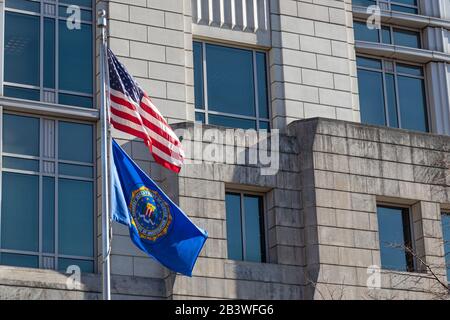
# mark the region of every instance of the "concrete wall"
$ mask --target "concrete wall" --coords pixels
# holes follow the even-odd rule
[[[347,0],[335,1],[328,0],[316,1],[307,1],[275,0],[271,2],[272,46],[270,53],[270,71],[273,127],[281,129],[294,120],[315,117],[322,117],[360,122],[359,105],[357,91],[356,70],[351,8],[351,1]]]
[[[305,290],[305,298],[324,299],[427,299],[440,297],[442,286],[430,273],[426,266],[430,266],[442,283],[446,283],[442,233],[440,218],[442,210],[450,206],[450,137],[416,133],[401,130],[320,119],[291,123],[288,132],[298,138],[303,182],[303,207],[306,266],[305,278],[316,285]],[[416,254],[424,263],[417,262],[417,272],[398,272],[381,270],[381,290],[367,290],[368,267],[372,265],[381,266],[376,208],[378,202],[409,207],[412,212],[414,245]]]

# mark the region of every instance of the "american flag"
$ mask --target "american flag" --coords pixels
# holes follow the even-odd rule
[[[149,97],[140,87],[109,48],[108,50],[108,58],[110,91],[110,107],[111,113],[110,122],[114,128],[142,139],[148,147],[156,162],[178,174],[184,161],[184,153],[180,142],[178,138],[159,111],[154,105]]]

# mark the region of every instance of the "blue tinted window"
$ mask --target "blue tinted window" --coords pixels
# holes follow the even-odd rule
[[[6,157],[4,155],[3,160],[2,166],[5,168],[22,170],[38,172],[39,170],[39,161],[37,160],[24,159],[22,158]]]
[[[408,7],[397,5],[392,4],[391,6],[391,10],[393,11],[406,12],[404,13],[417,14],[419,9],[415,8]]]
[[[92,125],[65,122],[59,121],[59,139],[58,143],[59,155],[59,159],[84,162],[93,162],[93,129]]]
[[[194,78],[195,100],[195,107],[202,109],[204,108],[204,103],[203,80],[204,82],[203,75],[203,60],[202,43],[194,42],[193,44],[194,66]]]
[[[387,44],[392,44],[391,34],[391,30],[390,27],[382,27],[381,31],[382,43]]]
[[[407,65],[398,63],[396,64],[397,72],[397,73],[404,74],[406,74],[416,76],[423,76],[423,69],[421,66]]]
[[[42,224],[43,230],[43,251],[46,253],[54,253],[55,231],[55,179],[52,177],[43,177],[43,195],[42,208],[43,220]]]
[[[355,40],[374,42],[379,42],[379,36],[378,29],[370,29],[368,28],[366,22],[354,21],[353,25],[354,25]]]
[[[217,125],[220,126],[237,128],[248,129],[256,129],[256,121],[231,117],[209,114],[208,119],[209,117],[209,124]]]
[[[382,268],[386,269],[404,271],[411,271],[411,261],[409,256],[406,251],[405,247],[410,247],[409,220],[409,214],[408,210],[400,208],[394,208],[378,206],[377,211],[381,257]]]
[[[267,81],[266,58],[266,54],[262,52],[257,52],[256,55],[257,80],[258,94],[259,113],[259,117],[264,118],[269,118],[268,97],[268,92],[267,94],[268,88]]]
[[[93,273],[94,271],[94,262],[89,260],[70,259],[60,258],[58,261],[58,269],[63,272],[66,272],[68,267],[72,265],[76,265],[80,268],[81,272],[88,273]]]
[[[228,258],[234,260],[243,260],[242,234],[241,211],[241,203],[240,194],[226,193],[226,203],[227,239]]]
[[[450,283],[450,212],[442,214],[441,219],[443,232],[444,248],[445,257],[447,269],[447,279]]]
[[[37,268],[39,263],[38,256],[26,255],[20,254],[4,253],[0,253],[0,264],[4,265],[20,267],[33,268]]]
[[[244,223],[245,229],[244,233],[245,237],[245,260],[247,261],[262,262],[262,245],[263,241],[261,237],[264,234],[261,228],[263,224],[261,220],[262,218],[262,208],[261,197],[255,196],[244,196]]]
[[[358,56],[356,60],[357,62],[357,66],[359,67],[363,67],[375,69],[380,69],[382,68],[382,64],[381,60],[362,57]]]
[[[27,155],[35,156],[39,156],[39,119],[35,118],[7,114],[3,114],[3,152]]]
[[[374,5],[376,4],[376,0],[353,0],[352,3],[353,5],[358,6],[362,6],[366,7],[369,6]]]
[[[44,86],[47,88],[55,88],[55,52],[56,48],[55,41],[55,19],[45,18],[44,21]]]
[[[71,17],[74,13],[74,11],[72,8],[65,6],[59,6],[59,16],[63,18],[67,18]],[[85,10],[81,9],[80,12],[80,16],[82,21],[86,21],[87,22],[92,21],[92,11],[90,10]]]
[[[420,131],[428,132],[425,93],[425,88],[423,79],[412,78],[403,76],[398,76],[399,96],[401,120],[402,128]]]
[[[87,7],[92,7],[92,0],[61,0],[58,2],[71,5],[75,5]]]
[[[80,29],[72,29],[67,28],[65,20],[59,20],[59,27],[59,89],[86,93],[91,94],[93,87],[93,76],[92,72],[93,68],[92,55],[92,26],[87,24],[82,24]]]
[[[200,112],[196,112],[195,115],[195,120],[196,122],[205,123],[205,114]]]
[[[246,195],[237,193],[226,193],[226,200],[227,237],[228,257],[229,259],[249,261],[259,262],[264,261],[264,245],[263,214],[262,197],[250,195]]]
[[[7,8],[11,8],[38,13],[40,12],[40,3],[35,1],[23,0],[6,0],[6,6]]]
[[[60,163],[59,166],[59,174],[63,175],[74,176],[90,178],[94,177],[93,176],[93,167],[89,166],[74,165],[70,164]]]
[[[38,199],[39,195],[39,176],[2,172],[2,179],[1,228],[1,247],[5,249],[29,251],[37,251],[39,247],[38,227],[39,203]],[[26,200],[25,202],[23,194],[26,189]]]
[[[395,91],[396,87],[395,82],[394,75],[390,74],[386,74],[385,78],[386,84],[386,93],[387,97],[386,98],[388,107],[389,123],[388,125],[392,127],[397,127],[399,126],[398,121],[396,96]]]
[[[19,88],[20,87],[5,86],[4,89],[4,96],[21,99],[31,100],[38,101],[40,100],[40,91],[35,89]]]
[[[394,41],[395,45],[397,45],[416,48],[421,48],[420,37],[420,33],[418,32],[411,31],[399,29],[394,29]]]
[[[40,48],[39,44],[40,40],[40,22],[39,17],[11,12],[5,12],[5,19],[4,68],[4,81],[39,86],[40,82]]]
[[[59,104],[67,105],[76,106],[87,108],[92,108],[93,106],[93,98],[89,97],[73,95],[69,94],[61,94],[61,92],[58,96],[59,101],[58,99]]]
[[[361,121],[364,123],[379,125],[385,125],[386,123],[384,101],[383,80],[383,76],[381,72],[371,71],[359,69],[358,72],[358,81],[360,101]]]
[[[93,236],[94,232],[93,223],[94,218],[93,213],[93,182],[80,181],[65,179],[59,179],[58,209],[59,243],[59,254],[82,256],[90,257],[93,256],[94,237]]]
[[[206,44],[207,77],[208,95],[208,106],[209,110],[249,116],[255,116],[255,103],[253,73],[253,56],[252,51],[232,48],[222,46]]]

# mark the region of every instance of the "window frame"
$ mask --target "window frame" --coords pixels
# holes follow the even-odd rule
[[[356,58],[360,57],[378,60],[382,63],[382,68],[378,69],[367,67],[363,67],[356,65],[357,73],[360,69],[374,72],[378,72],[382,74],[383,82],[383,90],[384,98],[383,96],[385,117],[385,126],[392,128],[406,129],[402,127],[400,107],[400,99],[398,81],[398,75],[422,80],[424,86],[425,110],[426,108],[425,117],[426,133],[431,133],[430,112],[430,106],[428,88],[427,76],[424,64],[397,59],[391,59],[383,57],[366,54],[361,54],[357,53]],[[390,74],[394,76],[395,90],[396,113],[397,115],[398,127],[394,127],[390,126],[386,84],[386,74]],[[397,71],[397,64],[405,64],[422,68],[423,74],[422,76],[417,76],[409,74],[399,73]],[[386,67],[386,63],[392,63],[393,71],[389,71]]]
[[[409,249],[417,254],[416,250],[416,246],[414,230],[414,224],[412,211],[412,207],[409,206],[386,202],[377,202],[376,205],[377,213],[376,211],[378,221],[378,208],[381,207],[389,209],[394,209],[401,210],[402,214],[402,219],[404,243],[403,245],[408,248],[409,243]],[[406,250],[404,250],[406,262],[406,271],[401,271],[393,269],[383,269],[397,272],[419,272],[417,268],[417,258],[411,253]],[[380,237],[379,222],[377,225],[378,229],[377,229],[379,241],[380,256],[381,268],[383,264],[381,260],[381,241]],[[407,217],[407,223],[405,223],[405,217]]]
[[[241,211],[240,213],[241,229],[240,231],[242,239],[242,252],[243,260],[233,260],[234,261],[238,261],[258,263],[267,263],[268,259],[269,247],[267,239],[268,239],[267,218],[267,206],[265,194],[260,192],[231,188],[226,188],[225,195],[230,194],[239,195],[240,199],[240,207]],[[261,255],[261,261],[257,262],[245,260],[245,255],[246,251],[245,246],[245,218],[244,197],[248,195],[249,196],[258,196],[261,200],[262,208],[260,208],[259,218],[260,224]],[[232,260],[228,256],[228,249],[226,259]],[[226,226],[228,229],[227,221],[226,221]],[[225,210],[226,208],[226,201],[225,203]],[[228,238],[227,241],[228,244]]]
[[[269,57],[268,53],[266,50],[254,48],[246,46],[240,46],[233,44],[208,41],[194,37],[192,41],[193,45],[196,42],[201,44],[202,52],[202,81],[203,102],[204,110],[196,107],[194,98],[194,109],[195,115],[200,114],[204,115],[204,124],[209,124],[209,114],[213,115],[222,116],[238,119],[256,121],[256,130],[260,130],[260,122],[266,122],[268,125],[269,131],[272,126],[271,119],[271,97],[270,86]],[[252,52],[253,72],[255,107],[255,116],[238,115],[236,114],[218,111],[209,110],[208,101],[207,71],[206,50],[206,46],[207,44],[231,48],[250,51]],[[263,118],[259,116],[259,91],[257,80],[256,53],[263,53],[265,57],[265,70],[267,98],[267,106],[268,118]]]
[[[3,249],[1,246],[1,226],[0,228],[0,254],[5,253],[38,256],[38,269],[46,269],[58,271],[58,259],[61,258],[89,261],[93,263],[93,273],[97,273],[98,269],[98,261],[97,256],[98,252],[97,233],[98,226],[97,215],[97,175],[96,156],[97,152],[96,135],[96,124],[89,121],[60,117],[56,117],[39,114],[27,114],[10,110],[0,112],[0,207],[2,199],[2,190],[3,172],[7,172],[26,175],[37,176],[39,180],[38,198],[39,202],[38,215],[38,235],[39,243],[37,252],[9,249]],[[92,209],[93,215],[93,228],[92,232],[93,238],[93,257],[84,256],[66,255],[59,253],[59,240],[58,236],[59,230],[58,218],[59,208],[58,179],[63,179],[79,181],[86,181],[92,183],[93,197]],[[5,114],[34,118],[39,120],[39,156],[32,156],[17,154],[3,152],[3,118]],[[89,125],[92,127],[92,152],[93,158],[91,163],[59,159],[58,150],[59,122],[65,122]],[[45,253],[43,249],[43,184],[44,177],[54,177],[54,253]],[[55,122],[54,143],[54,158],[47,158],[43,156],[43,142],[44,138],[42,125],[44,120],[51,120]],[[26,159],[39,160],[39,171],[32,171],[17,169],[3,168],[3,156],[11,156],[15,158]],[[68,164],[83,165],[92,167],[92,178],[59,174],[59,163]],[[52,161],[54,164],[54,173],[44,173],[43,166],[44,161]],[[53,268],[48,268],[44,263],[44,257],[54,258]],[[2,211],[0,208],[0,225],[1,225]]]
[[[39,23],[40,27],[39,36],[39,54],[40,52],[39,63],[40,68],[39,75],[39,86],[23,84],[5,81],[4,67],[1,74],[2,84],[1,92],[4,97],[4,88],[9,87],[23,89],[39,90],[40,100],[31,100],[7,96],[7,98],[14,99],[50,103],[59,105],[59,94],[73,95],[92,99],[92,106],[89,108],[82,107],[78,105],[71,105],[63,104],[72,107],[90,109],[96,109],[96,77],[95,73],[96,49],[96,27],[95,20],[96,16],[95,7],[95,1],[91,0],[92,6],[91,8],[79,6],[81,10],[91,10],[91,21],[81,20],[80,23],[91,25],[91,32],[92,50],[91,54],[92,60],[92,94],[67,90],[59,90],[59,45],[59,22],[68,20],[64,17],[59,16],[59,6],[67,7],[70,5],[66,3],[60,3],[60,0],[54,0],[54,2],[45,2],[42,0],[29,0],[40,4],[40,13],[7,7],[5,1],[3,5],[4,17],[9,12],[39,17]],[[46,88],[44,84],[44,53],[45,49],[44,38],[44,26],[46,18],[54,19],[55,25],[54,43],[55,47],[54,76],[55,88]],[[45,12],[45,4],[49,4],[54,5],[55,9],[54,16]],[[3,22],[2,30],[4,37],[6,25]],[[2,53],[4,57],[4,47]]]
[[[381,28],[379,29],[375,29],[377,32],[379,41],[377,42],[368,41],[364,40],[357,40],[355,36],[355,41],[374,43],[382,45],[399,46],[408,48],[419,49],[424,49],[424,38],[420,29],[411,28],[411,27],[398,26],[390,24],[380,24]],[[419,37],[419,43],[420,47],[402,46],[395,43],[395,38],[394,29],[395,29],[413,32],[417,33]],[[383,27],[385,28],[389,28],[389,31],[392,43],[387,43],[383,42]],[[352,21],[366,24],[366,21],[360,18],[354,18]]]

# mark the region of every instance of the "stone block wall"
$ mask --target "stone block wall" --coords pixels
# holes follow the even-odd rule
[[[304,206],[302,211],[305,223],[306,279],[311,285],[305,290],[305,298],[324,299],[356,298],[361,299],[416,299],[440,297],[443,287],[440,282],[446,283],[441,220],[441,212],[450,206],[450,141],[449,137],[322,119],[313,119],[292,123],[289,128],[289,133],[297,137],[300,151]],[[381,290],[371,290],[367,289],[368,269],[371,265],[381,266],[377,216],[377,204],[387,204],[409,207],[412,213],[413,242],[417,256],[415,272],[400,272],[381,270]],[[437,275],[437,279],[433,277],[431,271]]]

